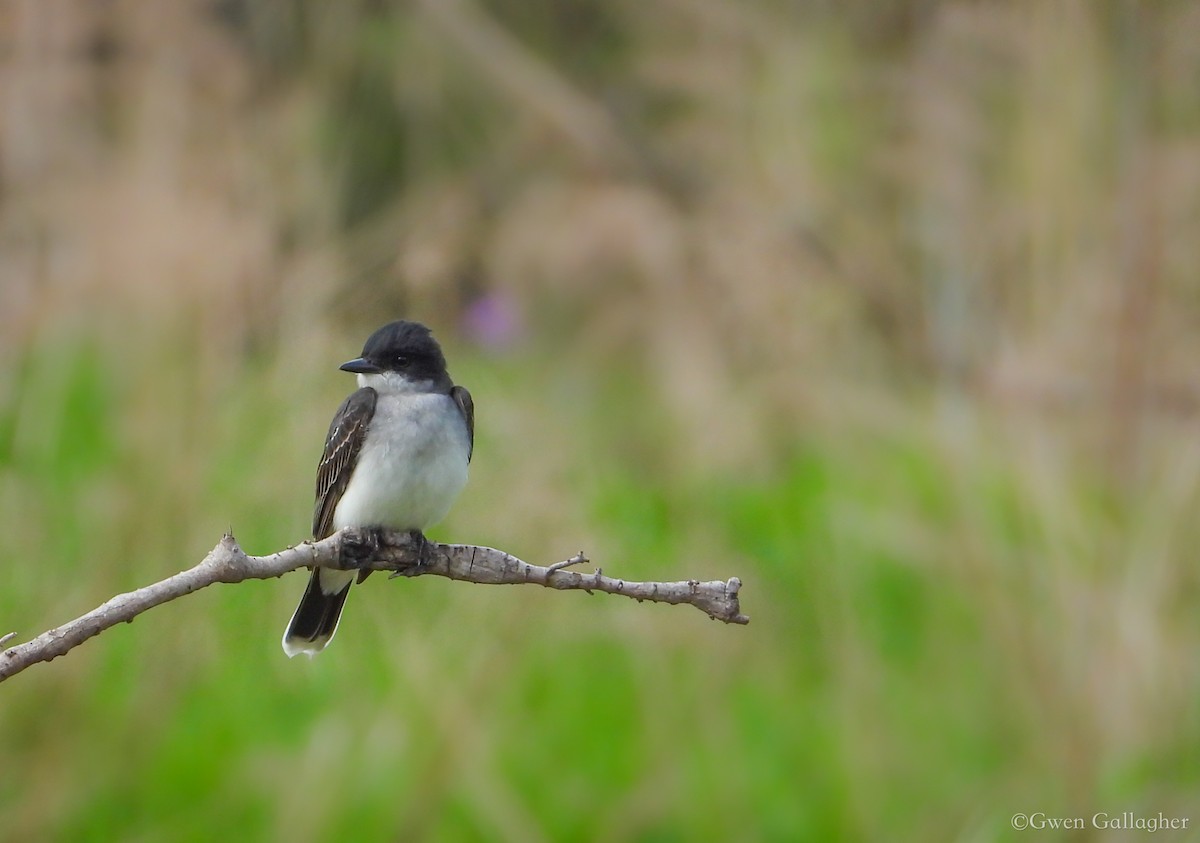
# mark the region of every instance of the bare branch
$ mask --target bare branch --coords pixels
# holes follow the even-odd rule
[[[228,533],[199,564],[156,583],[113,598],[83,616],[0,653],[0,682],[32,665],[57,658],[110,627],[129,621],[147,610],[213,584],[273,578],[294,570],[315,565],[350,570],[386,570],[397,576],[433,575],[482,584],[534,584],[561,590],[599,591],[654,602],[691,604],[717,620],[737,624],[748,624],[749,618],[740,612],[738,594],[741,584],[737,577],[724,581],[633,582],[605,577],[599,569],[589,574],[565,569],[589,562],[582,553],[547,567],[532,565],[502,551],[487,547],[426,542],[416,533],[377,533],[349,528],[318,542],[307,542],[270,555],[253,557],[245,553]],[[0,646],[15,635],[11,632],[0,639]]]

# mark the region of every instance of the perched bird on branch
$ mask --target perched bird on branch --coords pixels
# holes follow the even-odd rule
[[[469,391],[452,383],[442,351],[426,325],[398,320],[375,331],[364,345],[361,356],[339,367],[356,375],[359,388],[344,401],[331,423],[317,473],[313,534],[318,541],[347,526],[405,531],[423,531],[443,518],[465,485],[473,449],[474,407]],[[302,652],[311,656],[324,649],[334,635],[356,572],[315,566],[305,592],[283,636],[283,649],[290,658]],[[369,570],[357,573],[360,583]]]

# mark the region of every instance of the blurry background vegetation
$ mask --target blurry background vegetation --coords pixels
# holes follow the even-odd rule
[[[402,316],[431,323],[478,405],[479,433],[469,489],[434,537],[495,545],[540,563],[584,549],[609,572],[634,579],[742,576],[749,628],[723,627],[692,611],[575,594],[376,578],[355,592],[335,646],[315,661],[287,661],[278,643],[304,577],[210,589],[147,615],[0,687],[0,838],[23,841],[291,840],[692,841],[1059,839],[1009,830],[1014,811],[1085,817],[1098,811],[1191,817],[1190,840],[1200,824],[1200,417],[1200,5],[1187,2],[735,2],[731,0],[397,0],[132,3],[118,0],[11,1],[0,6],[0,624],[25,638],[199,560],[230,524],[250,552],[267,552],[307,536],[315,465],[328,419],[352,382],[335,369],[379,323]]]

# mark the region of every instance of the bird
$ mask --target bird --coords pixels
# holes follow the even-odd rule
[[[365,342],[360,356],[341,365],[340,370],[355,374],[358,388],[339,407],[330,425],[318,467],[312,531],[317,541],[347,527],[421,532],[443,519],[465,486],[474,443],[474,403],[468,390],[452,382],[442,350],[429,328],[419,322],[399,320],[380,327]],[[283,635],[282,646],[289,659],[303,652],[311,657],[325,648],[333,638],[356,572],[317,566],[312,569],[306,589]],[[370,571],[365,570],[357,573],[359,583]]]

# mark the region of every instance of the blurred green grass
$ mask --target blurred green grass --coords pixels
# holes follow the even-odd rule
[[[1148,811],[1193,808],[1200,744],[1193,708],[1194,672],[1186,663],[1196,631],[1182,604],[1153,606],[1178,622],[1153,629],[1147,657],[1160,661],[1140,690],[1104,631],[1121,622],[1121,539],[1132,533],[1086,484],[1051,490],[1059,508],[1044,512],[1023,461],[1008,459],[980,423],[965,457],[917,417],[883,436],[819,429],[781,446],[769,466],[754,471],[678,470],[652,444],[670,439],[669,414],[634,384],[643,419],[630,435],[588,404],[537,401],[567,373],[534,354],[483,359],[458,348],[456,376],[476,390],[481,434],[471,486],[438,536],[492,543],[542,562],[584,548],[611,573],[640,578],[740,575],[750,627],[722,627],[691,611],[574,594],[374,578],[356,592],[335,646],[313,662],[286,661],[277,642],[301,578],[209,589],[146,615],[4,685],[0,803],[8,840],[386,839],[477,840],[703,840],[952,839],[968,827],[984,839],[1010,839],[1006,815],[1025,806],[1069,815],[1092,805]],[[264,359],[224,385],[179,392],[154,425],[137,423],[138,394],[158,385],[110,353],[83,344],[70,351],[31,348],[1,406],[0,483],[8,573],[0,604],[4,625],[29,635],[199,559],[229,523],[249,550],[268,551],[304,536],[323,413],[346,385],[336,372],[293,378],[285,360]],[[311,376],[324,403],[297,408],[286,388]],[[1075,598],[1089,590],[1115,612],[1109,619],[1077,614]],[[568,472],[535,468],[538,447],[552,447]],[[1076,555],[1075,519],[1096,544]],[[596,384],[605,402],[621,388]],[[1125,707],[1107,715],[1105,693]]]

